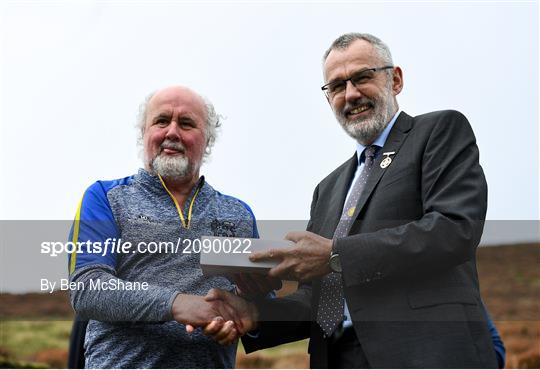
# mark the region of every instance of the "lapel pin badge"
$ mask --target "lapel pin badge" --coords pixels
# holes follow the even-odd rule
[[[382,154],[386,157],[381,161],[380,166],[380,167],[384,169],[390,165],[392,161],[391,155],[393,155],[396,153],[394,152],[386,152]]]

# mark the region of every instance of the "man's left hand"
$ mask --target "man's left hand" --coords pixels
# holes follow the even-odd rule
[[[272,249],[264,252],[255,253],[250,256],[250,261],[257,262],[268,260],[280,260],[280,263],[269,271],[269,276],[276,277],[287,280],[308,281],[325,275],[331,272],[329,265],[329,259],[332,248],[332,240],[320,236],[311,232],[290,232],[284,238],[295,243],[294,247],[276,249]]]

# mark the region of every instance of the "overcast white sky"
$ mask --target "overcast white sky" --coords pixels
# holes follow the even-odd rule
[[[370,32],[382,38],[391,48],[395,63],[403,68],[405,87],[398,100],[402,109],[413,115],[441,109],[457,109],[468,117],[476,134],[489,187],[489,220],[539,220],[538,37],[539,2],[342,2],[281,2],[136,2],[2,2],[0,23],[2,39],[0,78],[1,87],[0,156],[0,219],[71,219],[83,191],[94,181],[129,176],[140,166],[134,124],[139,104],[151,90],[173,84],[186,84],[210,98],[226,119],[211,160],[202,170],[213,187],[249,202],[259,219],[308,219],[313,187],[328,173],[352,155],[356,144],[340,129],[319,88],[322,84],[321,54],[338,35],[351,31]]]
[[[489,187],[488,220],[514,220],[488,222],[482,243],[489,244],[539,240],[539,145],[538,104],[539,2],[349,2],[345,3],[237,2],[136,2],[0,2],[0,220],[71,220],[83,191],[95,180],[121,178],[135,173],[140,165],[134,126],[138,105],[151,90],[174,84],[185,84],[209,97],[226,118],[211,161],[202,169],[209,182],[222,192],[239,197],[251,205],[259,220],[308,219],[312,190],[323,177],[352,155],[356,145],[339,127],[322,93],[321,55],[339,34],[354,31],[374,33],[390,45],[396,64],[403,67],[405,86],[398,100],[402,109],[413,115],[441,109],[458,109],[468,117],[476,134]],[[56,280],[66,276],[65,256],[53,258],[38,253],[40,240],[64,240],[68,223],[16,223],[5,221],[0,222],[0,291],[37,291],[41,277]],[[21,269],[26,264],[40,268]]]

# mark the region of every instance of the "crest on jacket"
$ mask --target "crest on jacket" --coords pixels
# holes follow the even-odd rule
[[[213,233],[214,236],[227,237],[235,237],[236,235],[236,226],[233,222],[229,221],[221,221],[217,219],[214,219],[211,224],[211,229]]]

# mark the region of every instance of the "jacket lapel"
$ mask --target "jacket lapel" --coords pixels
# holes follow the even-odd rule
[[[353,156],[346,162],[342,172],[339,175],[336,180],[335,184],[332,188],[331,196],[328,204],[328,208],[326,213],[327,217],[322,227],[322,231],[320,234],[328,238],[332,238],[334,232],[341,217],[342,212],[346,196],[358,164],[356,151]]]
[[[397,153],[412,126],[412,118],[404,112],[401,112],[396,121],[385,143],[384,147],[379,150],[379,153],[373,164],[373,167],[360,197],[354,213],[353,218],[356,219],[380,180],[388,167],[384,168],[381,168],[380,163],[385,156],[382,154],[388,152],[393,152]],[[395,163],[391,163],[389,167],[397,164]]]

